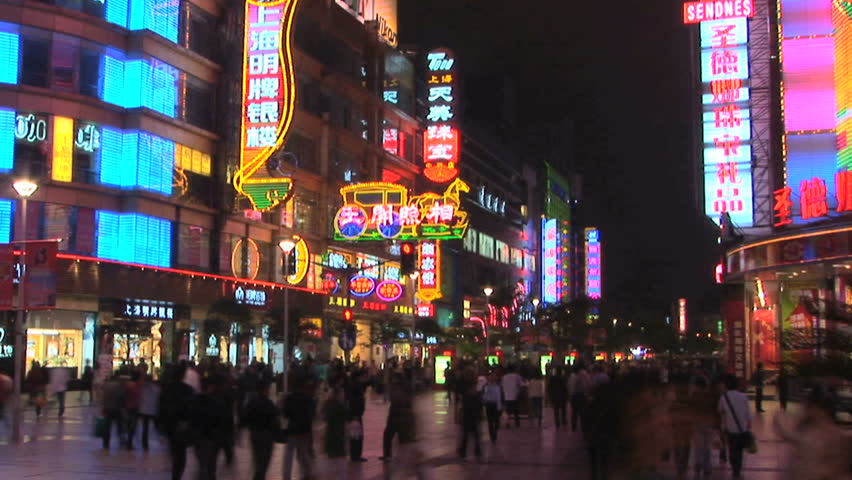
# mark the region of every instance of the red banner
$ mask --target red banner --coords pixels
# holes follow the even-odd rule
[[[29,242],[25,244],[25,308],[29,310],[54,308],[56,304],[56,274],[57,270],[56,257],[59,242],[52,240],[44,241]]]
[[[13,246],[8,244],[4,244],[0,246],[0,310],[8,310],[13,309],[13,305],[15,290],[14,283],[16,258],[15,258]]]

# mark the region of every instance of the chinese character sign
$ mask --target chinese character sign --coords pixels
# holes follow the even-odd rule
[[[298,0],[247,0],[245,10],[245,34],[244,41],[240,168],[234,175],[234,187],[239,193],[248,197],[254,209],[261,211],[268,210],[287,200],[291,192],[292,182],[290,178],[274,176],[261,167],[283,144],[293,118],[296,99],[296,86],[292,53],[291,33]]]
[[[692,1],[684,3],[684,24],[703,22],[712,20],[753,17],[755,12],[754,0],[704,0],[702,1]]]
[[[751,112],[749,96],[749,60],[747,15],[731,14],[733,18],[700,22],[702,98],[703,144],[705,214],[718,222],[722,214],[728,213],[734,223],[740,227],[749,227],[753,225],[753,197],[751,165]],[[743,2],[698,2],[690,8],[696,11],[721,9],[704,20],[729,17],[724,13],[728,3],[740,5],[737,11],[744,11]]]
[[[455,125],[455,119],[458,93],[456,87],[455,59],[453,53],[446,49],[436,49],[427,53],[426,104],[426,128],[423,139],[424,175],[430,180],[436,183],[446,183],[456,178],[459,172],[458,167],[460,156],[460,134]]]
[[[542,300],[545,304],[558,302],[561,298],[562,294],[561,271],[561,256],[560,237],[557,219],[542,219]]]
[[[422,241],[419,246],[418,265],[419,272],[417,297],[424,302],[429,302],[442,297],[440,275],[440,241],[436,240],[430,240],[426,241]]]
[[[600,299],[602,295],[602,257],[600,235],[599,231],[594,228],[587,228],[585,231],[585,242],[586,264],[585,272],[586,280],[586,295],[592,299]]]

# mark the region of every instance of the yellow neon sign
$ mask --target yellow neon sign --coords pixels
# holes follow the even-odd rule
[[[297,285],[304,279],[308,272],[311,258],[307,244],[303,238],[299,238],[295,245],[296,255],[296,270],[294,274],[287,277],[287,282],[292,285]]]
[[[54,119],[53,146],[53,161],[51,174],[51,178],[54,180],[71,183],[73,172],[74,120],[70,118],[57,116]]]

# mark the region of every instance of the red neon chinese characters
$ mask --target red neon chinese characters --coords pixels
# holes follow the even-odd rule
[[[711,71],[713,75],[727,75],[739,73],[738,64],[738,56],[735,51],[725,50],[720,50],[718,51],[714,51],[711,56]]]
[[[740,98],[740,91],[742,87],[742,79],[724,79],[722,80],[713,80],[710,84],[713,97],[713,103],[726,103],[738,101]]]
[[[775,203],[773,209],[775,213],[774,215],[776,219],[774,226],[778,227],[792,223],[792,208],[793,204],[790,197],[791,197],[792,189],[788,187],[783,188],[775,191],[774,196]]]
[[[839,213],[841,212],[852,211],[852,172],[848,171],[838,172],[835,176],[835,180],[836,192],[838,203],[836,211]]]
[[[436,49],[427,53],[427,90],[426,105],[428,109],[426,116],[426,130],[423,135],[424,175],[434,183],[446,183],[457,177],[459,172],[457,166],[460,159],[460,134],[454,125],[457,96],[454,72],[455,59],[451,51],[444,49]]]
[[[418,278],[418,289],[417,296],[424,301],[430,301],[441,297],[440,276],[440,252],[439,241],[422,241],[419,247],[419,265],[420,274]]]
[[[714,48],[727,48],[729,45],[729,41],[735,39],[736,36],[733,31],[736,25],[734,24],[723,24],[725,25],[714,26],[713,29],[712,39],[715,43]]]
[[[718,164],[718,169],[717,176],[721,185],[728,183],[733,184],[741,183],[737,176],[738,172],[737,165],[735,162],[726,162]]]
[[[371,223],[377,226],[391,225],[394,224],[393,213],[393,205],[381,204],[373,206],[372,213]]]
[[[714,108],[715,122],[715,126],[718,128],[731,128],[741,126],[742,122],[740,115],[740,109],[735,105],[729,104],[722,107],[718,107]]]
[[[436,202],[429,209],[426,218],[429,223],[435,224],[452,221],[455,215],[455,206],[448,204],[443,204]]]
[[[741,140],[739,136],[732,136],[728,134],[726,134],[721,137],[714,138],[714,142],[717,147],[724,149],[724,155],[727,157],[734,155],[738,155],[739,151],[739,147],[741,144]]]
[[[828,214],[827,199],[826,197],[827,193],[825,182],[817,177],[810,180],[803,180],[800,186],[800,201],[801,215],[803,219],[817,218]]]
[[[425,164],[424,175],[433,182],[444,183],[453,179],[458,175],[457,163],[459,158],[459,138],[458,131],[450,125],[444,124],[428,126],[424,135],[424,160]]]

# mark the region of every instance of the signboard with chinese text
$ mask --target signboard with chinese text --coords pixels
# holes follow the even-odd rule
[[[562,296],[561,271],[561,258],[560,237],[557,219],[542,219],[542,301],[546,304],[559,302]]]
[[[287,177],[274,177],[263,167],[267,161],[283,144],[293,119],[296,100],[296,89],[291,36],[298,0],[246,0],[245,15],[240,165],[234,175],[233,184],[237,192],[247,197],[255,210],[268,210],[287,200],[292,192],[292,180]]]
[[[725,19],[753,17],[755,12],[754,0],[705,0],[703,1],[692,1],[684,4],[684,23],[686,24]]]
[[[375,182],[347,186],[340,189],[344,204],[338,211],[334,218],[335,240],[375,240],[444,239],[459,239],[464,237],[469,221],[468,214],[461,210],[461,193],[469,191],[469,186],[459,179],[455,179],[443,194],[427,193],[411,197],[407,187],[398,184]]]
[[[719,223],[721,214],[728,213],[737,227],[751,227],[753,223],[753,193],[751,169],[751,110],[749,94],[749,70],[748,23],[745,15],[730,15],[734,18],[700,22],[702,102],[704,185],[705,214]],[[697,9],[712,8],[725,2],[697,2]],[[724,13],[727,7],[721,6],[719,11]]]
[[[393,280],[385,280],[378,284],[376,288],[376,296],[381,300],[385,302],[392,302],[398,300],[403,294],[404,290],[403,286],[400,282]]]
[[[53,143],[53,156],[51,172],[51,178],[57,181],[68,182],[72,181],[73,163],[74,133],[74,120],[70,118],[58,116],[54,116]]]
[[[600,235],[599,231],[594,228],[585,228],[585,242],[586,264],[585,272],[586,282],[586,295],[592,299],[600,299],[602,295],[602,257]]]
[[[430,51],[427,55],[427,68],[426,127],[423,139],[424,176],[436,183],[446,183],[457,177],[459,172],[458,165],[460,158],[460,133],[456,127],[457,100],[458,96],[454,53],[444,48]]]
[[[678,301],[678,332],[681,334],[685,334],[687,330],[687,302],[685,298],[680,298]]]
[[[436,240],[427,240],[420,242],[418,249],[418,265],[420,273],[418,277],[418,286],[417,297],[424,302],[429,302],[442,297],[440,274],[440,241]]]
[[[0,247],[0,310],[9,310],[14,308],[15,283],[16,269],[16,258],[14,254],[14,247],[9,244],[2,244]]]

